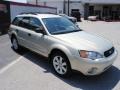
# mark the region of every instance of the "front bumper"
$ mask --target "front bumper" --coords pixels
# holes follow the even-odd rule
[[[93,60],[84,59],[80,59],[76,58],[76,59],[72,61],[75,61],[71,63],[73,63],[72,68],[79,71],[85,75],[96,75],[100,74],[106,70],[111,67],[116,58],[118,53],[117,53],[116,49],[115,51],[112,55],[107,58],[104,58],[93,61]]]

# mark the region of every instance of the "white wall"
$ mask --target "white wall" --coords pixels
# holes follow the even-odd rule
[[[69,0],[72,1],[80,1],[84,3],[95,3],[108,4],[120,4],[120,0]],[[45,2],[51,2],[56,1],[56,2],[60,1],[63,2],[65,0],[38,0],[38,2],[44,1]],[[26,0],[30,3],[35,3],[36,0]],[[66,1],[67,1],[68,0],[66,0]]]
[[[40,1],[38,0],[38,5],[46,6],[55,7],[57,8],[57,13],[60,14],[60,12],[63,13],[63,1],[59,0],[51,0],[47,1],[49,0],[44,0]],[[30,0],[28,0],[28,3],[32,4],[36,4],[36,1]]]
[[[56,7],[57,9],[57,13],[59,14],[64,12],[63,10],[64,6],[64,5],[63,1],[47,1],[46,4],[47,6]],[[69,11],[71,16],[71,9],[79,9],[79,10],[83,17],[84,13],[84,7],[82,3],[70,3],[70,6]],[[65,10],[66,12],[67,15],[68,13],[68,4],[66,2],[66,6],[65,4],[66,8]],[[39,5],[44,5],[44,2],[39,2]]]
[[[82,14],[83,17],[84,15],[84,3],[98,4],[120,4],[120,0],[69,0],[71,1],[75,1],[73,2],[77,1],[81,1],[81,3],[74,3],[70,4],[70,11],[69,11],[71,15],[71,9],[79,9],[81,14]],[[57,12],[58,14],[60,10],[61,11],[63,12],[63,1],[65,0],[38,0],[38,1],[40,5],[44,5],[44,3],[45,1],[47,6],[57,7]],[[31,3],[35,4],[35,0],[28,0],[29,3]],[[66,4],[66,15],[68,12],[68,8],[67,10],[68,6]],[[98,8],[96,5],[96,9],[100,9],[102,7],[98,6]]]
[[[59,15],[60,12],[63,13],[64,4],[63,1],[65,0],[40,0],[42,1],[38,0],[39,4],[38,2],[39,5],[44,5],[44,3],[45,1],[47,6],[56,7],[57,8],[57,12]],[[84,13],[84,8],[82,3],[71,3],[70,6],[70,11],[69,11],[71,15],[71,9],[79,9],[81,14],[82,14],[83,17]],[[29,3],[36,4],[35,1],[31,0],[28,0]],[[66,2],[66,15],[68,12],[68,6]],[[73,1],[82,1],[80,0],[70,0]],[[68,0],[66,0],[66,1],[67,1]]]
[[[63,13],[63,6],[64,8],[63,3],[62,1],[50,1],[52,2],[48,2],[47,1],[46,6],[56,7],[57,8],[57,12],[58,14]]]
[[[44,7],[46,8],[42,7],[38,7],[26,6],[12,5],[10,5],[10,10],[11,18],[11,22],[13,20],[15,16],[21,13],[26,12],[47,12],[56,13],[56,9],[48,8]]]
[[[105,4],[120,4],[120,0],[81,0],[82,2],[87,3],[92,3]]]

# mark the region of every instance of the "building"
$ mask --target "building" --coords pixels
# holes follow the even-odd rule
[[[84,9],[83,6],[80,0],[76,1],[78,0],[71,0],[68,8],[68,0],[37,0],[37,3],[36,0],[27,0],[27,3],[34,4],[42,5],[45,6],[45,5],[49,6],[53,6],[57,8],[57,13],[59,14],[63,13],[71,15],[71,10],[80,10],[80,11],[82,14],[83,16],[84,12],[83,13]],[[68,10],[69,7],[69,12]]]
[[[68,15],[71,15],[72,11],[79,11],[84,18],[85,19],[87,19],[89,15],[90,16],[98,16],[99,19],[103,19],[108,18],[113,20],[117,20],[120,19],[120,0],[28,0],[27,2],[29,3],[43,5],[52,6],[57,8],[57,12],[58,14],[60,13],[64,13]]]
[[[11,22],[15,17],[17,15],[23,13],[36,12],[47,13],[45,12],[50,13],[55,13],[56,14],[57,9],[53,7],[44,6],[36,5],[38,6],[35,5],[23,3],[12,2],[6,1],[0,1],[0,35],[3,34],[7,33],[8,28]]]
[[[85,11],[89,11],[85,13],[85,17],[87,20],[87,16],[96,15],[100,18],[99,19],[109,18],[113,20],[117,20],[120,19],[120,0],[84,0],[84,3]]]

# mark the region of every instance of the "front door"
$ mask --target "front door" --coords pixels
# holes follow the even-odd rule
[[[47,35],[44,35],[41,33],[36,32],[36,29],[42,27],[43,27],[41,22],[39,19],[35,18],[30,18],[30,33],[29,31],[30,36],[29,36],[28,40],[31,44],[32,49],[31,47],[32,50],[41,54],[43,54],[47,52],[46,44],[47,40],[46,36],[47,38]],[[43,29],[44,29],[45,28],[43,28]]]

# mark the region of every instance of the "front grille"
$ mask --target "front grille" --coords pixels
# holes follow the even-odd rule
[[[108,57],[114,53],[114,47],[112,47],[112,48],[104,52],[104,56],[107,57]]]

